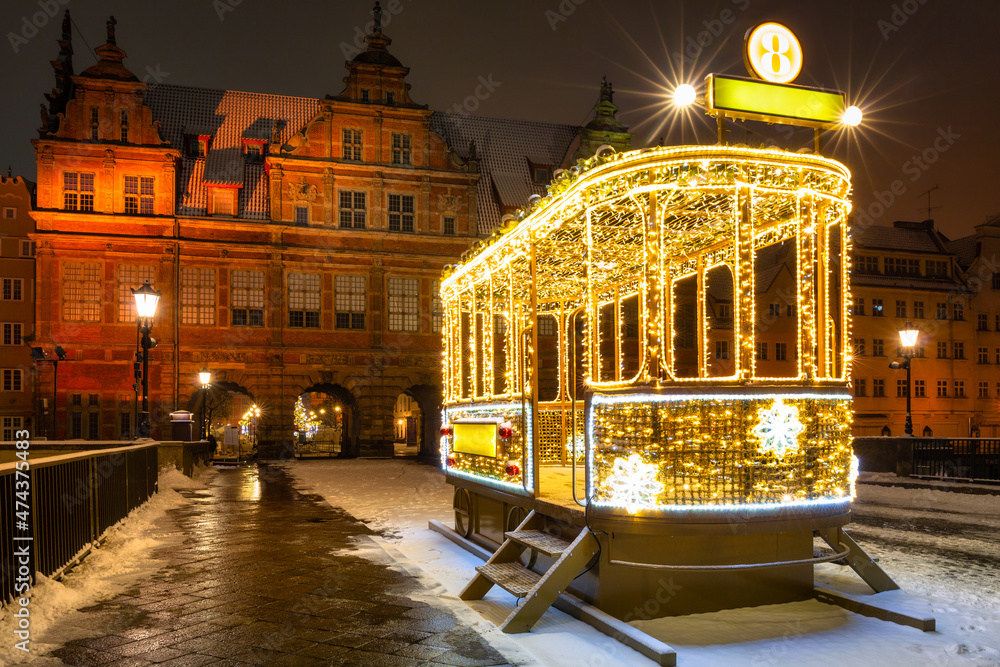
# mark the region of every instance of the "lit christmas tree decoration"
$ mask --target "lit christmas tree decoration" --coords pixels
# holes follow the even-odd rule
[[[664,485],[657,480],[658,468],[654,464],[645,463],[639,454],[631,454],[628,459],[616,458],[610,475],[604,481],[605,492],[610,501],[625,508],[632,515],[643,509],[656,508],[658,495],[664,491]]]
[[[778,458],[783,458],[788,452],[797,452],[799,448],[798,441],[798,436],[804,428],[800,421],[798,408],[787,405],[780,399],[776,399],[770,409],[759,409],[759,423],[753,430],[754,434],[760,438],[764,451],[771,453]]]

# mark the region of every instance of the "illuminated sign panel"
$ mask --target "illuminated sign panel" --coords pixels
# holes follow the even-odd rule
[[[833,127],[839,123],[846,106],[845,93],[817,88],[777,84],[740,77],[725,76],[712,74],[706,77],[707,106],[710,111],[721,111],[732,117],[778,123],[794,120],[798,124],[820,127]]]
[[[744,59],[749,72],[754,76],[767,81],[780,84],[792,82],[801,71],[803,62],[802,48],[796,37],[789,28],[779,23],[767,22],[752,28],[746,35],[745,42]]]
[[[454,423],[454,444],[452,448],[453,452],[493,457],[497,457],[497,437],[498,423],[494,420],[489,422],[479,421],[458,422]]]

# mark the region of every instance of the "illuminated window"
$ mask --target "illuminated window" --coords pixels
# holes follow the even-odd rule
[[[348,275],[337,275],[335,279],[335,326],[339,329],[355,329],[360,330],[365,328],[366,296],[366,276]]]
[[[23,279],[17,278],[2,278],[2,300],[7,301],[21,301],[23,298]]]
[[[883,303],[882,299],[872,299],[872,316],[880,317],[884,315],[884,310]]]
[[[231,321],[234,326],[264,326],[264,275],[262,271],[244,270],[234,270],[231,274]]]
[[[212,215],[229,216],[233,216],[235,212],[235,204],[236,194],[235,189],[231,188],[212,187],[208,189],[211,194],[211,198],[212,208],[210,212]]]
[[[3,391],[8,392],[18,392],[22,391],[23,385],[23,371],[20,369],[3,369],[2,382]]]
[[[362,161],[362,131],[358,129],[354,129],[344,128],[342,134],[343,139],[342,156],[344,160]]]
[[[392,133],[392,164],[403,165],[411,165],[411,134]]]
[[[154,211],[154,177],[125,176],[124,183],[125,205],[125,214],[131,214],[152,215]]]
[[[913,317],[916,319],[924,319],[924,303],[921,301],[915,301],[913,304]]]
[[[186,267],[181,269],[181,324],[198,325],[215,325],[215,318],[216,299],[215,292],[215,269]]]
[[[873,397],[885,397],[885,379],[873,379],[873,391],[872,393]]]
[[[320,324],[321,294],[321,279],[319,274],[288,273],[289,327],[319,328]]]
[[[390,194],[388,197],[388,231],[407,232],[414,232],[414,195],[408,195]]]
[[[95,178],[93,173],[73,172],[63,172],[63,187],[64,197],[63,202],[65,210],[94,211],[94,189]]]
[[[63,320],[68,321],[100,321],[101,291],[101,265],[94,263],[66,263],[63,267]]]
[[[914,389],[913,396],[916,398],[922,398],[926,395],[925,380],[914,380]]]
[[[414,278],[388,278],[388,322],[390,331],[418,331],[419,303],[419,281]]]
[[[341,228],[365,229],[366,225],[367,201],[366,192],[360,191],[350,191],[342,190],[339,194],[339,223]]]
[[[7,346],[20,346],[22,342],[23,323],[1,323],[0,330],[2,330],[2,339],[0,339],[0,344]]]
[[[117,280],[118,306],[118,322],[136,322],[135,299],[131,290],[137,289],[146,281],[155,286],[154,274],[155,270],[153,266],[119,265]]]

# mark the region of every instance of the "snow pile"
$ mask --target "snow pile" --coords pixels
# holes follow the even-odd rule
[[[180,540],[181,534],[166,527],[166,512],[190,502],[175,490],[206,488],[201,480],[209,473],[203,469],[197,479],[188,478],[171,466],[159,471],[159,492],[122,522],[110,530],[106,540],[99,548],[91,551],[82,562],[59,582],[40,574],[30,594],[30,654],[12,648],[16,620],[10,607],[0,608],[0,637],[4,638],[1,664],[39,663],[39,655],[58,647],[72,631],[61,624],[68,613],[114,597],[143,577],[148,576],[157,570],[158,564],[148,556],[155,548]],[[49,629],[59,630],[49,640],[57,643],[48,644],[40,641]]]

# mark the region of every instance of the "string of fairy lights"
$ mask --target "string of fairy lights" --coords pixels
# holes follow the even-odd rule
[[[485,414],[483,403],[531,406],[539,391],[538,317],[555,317],[558,353],[557,394],[535,402],[538,410],[582,411],[582,391],[573,405],[571,386],[576,361],[571,336],[582,338],[583,358],[578,372],[596,397],[642,388],[653,393],[621,402],[595,403],[587,427],[587,460],[593,501],[637,510],[678,506],[767,504],[841,498],[850,494],[850,401],[842,392],[850,375],[848,229],[850,174],[841,163],[817,155],[737,146],[688,146],[599,154],[557,177],[547,196],[472,249],[462,264],[447,270],[440,290],[445,313],[443,366],[446,421]],[[796,322],[791,370],[777,375],[755,356],[761,308],[756,288],[760,254],[785,243],[791,248]],[[443,455],[448,470],[521,486],[528,471],[507,465],[514,455],[532,461],[532,441],[520,426],[505,460],[473,455]],[[712,345],[722,334],[710,313],[717,307],[719,285],[728,285],[733,319],[726,339],[733,349],[731,364],[712,364]],[[572,445],[574,436],[568,419],[536,421],[537,427],[560,431],[537,435]],[[683,401],[656,398],[684,387],[705,393]],[[509,408],[496,418],[527,426],[525,411]],[[712,394],[753,385],[754,394],[723,400]],[[814,395],[783,399],[795,388],[808,388]],[[681,349],[679,339],[693,338],[693,352]],[[577,312],[584,320],[579,334],[572,333]]]

